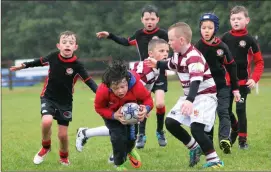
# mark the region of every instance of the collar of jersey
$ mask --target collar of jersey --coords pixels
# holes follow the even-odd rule
[[[159,27],[157,27],[153,30],[151,31],[147,31],[144,27],[143,29],[143,32],[146,34],[153,34],[159,30]]]
[[[216,46],[222,41],[217,37],[215,37],[215,41],[211,43],[209,43],[202,38],[201,39],[203,43],[209,46]]]
[[[234,29],[230,30],[230,33],[234,36],[243,36],[248,34],[248,30],[245,28],[241,30],[232,30]]]
[[[63,58],[59,52],[58,57],[62,62],[68,63],[73,62],[78,58],[74,55],[70,58]]]

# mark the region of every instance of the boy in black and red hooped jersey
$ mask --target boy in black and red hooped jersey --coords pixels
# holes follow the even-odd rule
[[[140,60],[142,61],[148,58],[148,43],[153,37],[157,37],[168,41],[168,36],[166,31],[158,27],[157,24],[159,21],[158,9],[154,6],[148,5],[142,8],[142,14],[141,21],[145,27],[142,29],[140,29],[135,32],[134,35],[128,38],[119,37],[110,32],[104,31],[96,33],[98,38],[106,38],[114,40],[117,43],[126,46],[136,45],[140,56]],[[163,128],[164,124],[165,108],[165,92],[167,92],[167,79],[165,71],[160,73],[160,74],[152,90],[155,94],[156,113],[157,117],[157,128],[156,133],[158,140],[159,146],[166,146],[167,142],[166,137],[165,139]],[[140,123],[139,129],[139,133],[136,145],[137,148],[143,148],[146,142],[145,129],[147,119]]]
[[[237,65],[237,76],[239,80],[241,98],[245,99],[241,102],[236,102],[236,111],[238,119],[238,123],[232,111],[232,105],[233,99],[232,95],[229,109],[231,120],[232,128],[231,139],[233,144],[236,140],[237,136],[239,136],[239,149],[248,149],[247,138],[247,127],[246,108],[246,104],[247,96],[250,92],[251,89],[255,87],[255,83],[259,81],[264,69],[264,62],[258,45],[256,41],[248,32],[246,27],[250,20],[247,9],[243,6],[236,6],[231,9],[230,16],[230,21],[232,29],[224,34],[221,39],[227,44],[230,50]],[[255,65],[253,73],[251,73],[251,66],[252,58]]]
[[[45,81],[43,90],[40,97],[41,99],[41,109],[42,121],[41,125],[42,131],[42,147],[39,152],[35,156],[33,161],[35,164],[39,164],[43,162],[46,156],[51,150],[51,135],[52,131],[51,128],[53,119],[57,120],[58,126],[58,136],[60,143],[59,156],[60,154],[60,163],[64,165],[69,165],[68,152],[69,152],[68,139],[68,130],[69,122],[72,121],[72,112],[73,90],[74,85],[79,76],[89,87],[95,93],[97,88],[97,84],[91,78],[88,74],[83,65],[78,61],[77,57],[74,53],[78,47],[76,33],[69,31],[65,31],[60,34],[59,38],[59,42],[57,45],[58,51],[30,62],[25,62],[18,66],[13,66],[9,69],[12,71],[20,70],[25,68],[49,65],[49,73]]]
[[[215,14],[211,13],[204,13],[200,18],[199,24],[201,36],[202,37],[195,46],[199,50],[200,50],[207,62],[210,69],[215,82],[216,83],[218,104],[217,112],[219,119],[219,130],[218,134],[219,142],[220,147],[225,154],[231,153],[231,143],[230,139],[231,123],[229,114],[228,110],[230,102],[231,87],[236,101],[240,101],[240,97],[237,74],[236,64],[227,45],[221,41],[218,37],[215,36],[219,28],[219,18]],[[213,128],[208,134],[212,140],[213,137]]]

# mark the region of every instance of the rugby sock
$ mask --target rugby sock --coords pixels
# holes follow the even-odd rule
[[[189,150],[194,149],[198,146],[198,144],[194,138],[192,136],[188,144],[185,145]]]
[[[156,108],[157,123],[157,132],[159,132],[163,131],[164,122],[165,112],[166,108],[165,110],[165,106],[161,108]]]
[[[216,162],[220,161],[220,160],[215,150],[210,150],[212,151],[208,151],[210,152],[204,155],[206,155],[206,161],[209,162]]]
[[[105,126],[100,126],[102,127],[90,128],[85,131],[85,133],[87,138],[97,136],[109,136],[109,129]]]
[[[204,130],[205,126],[204,124],[193,122],[191,125],[191,132],[193,136],[197,142],[200,146],[205,155],[208,153],[209,153],[210,150],[214,150],[213,144],[211,140],[205,132]]]
[[[145,135],[145,131],[147,118],[143,118],[145,119],[141,122],[140,121],[139,128],[139,134],[141,134]]]
[[[70,153],[66,152],[59,151],[59,154],[60,158],[68,158],[68,154]]]
[[[248,141],[247,140],[247,133],[239,133],[241,132],[238,133],[239,139],[239,143],[244,142]]]
[[[42,140],[42,144],[43,148],[48,149],[50,149],[51,145],[51,140]]]

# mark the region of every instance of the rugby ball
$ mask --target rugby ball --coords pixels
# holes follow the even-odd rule
[[[123,105],[121,109],[121,113],[122,113],[124,118],[127,123],[128,124],[133,125],[131,124],[135,124],[139,122],[138,119],[138,114],[140,110],[140,106],[136,103],[127,103]]]

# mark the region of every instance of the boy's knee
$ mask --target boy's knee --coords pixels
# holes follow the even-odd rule
[[[42,118],[42,123],[43,127],[51,127],[53,119],[54,118],[50,115],[44,115]]]
[[[156,108],[159,109],[166,107],[165,106],[165,105],[164,101],[161,101],[156,103]]]

